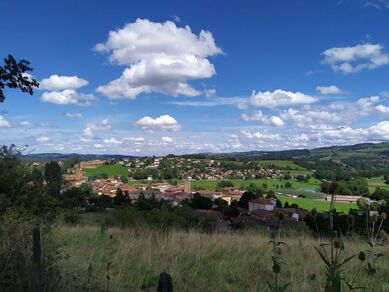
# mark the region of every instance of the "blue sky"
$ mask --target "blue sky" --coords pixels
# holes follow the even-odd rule
[[[2,28],[0,57],[9,54],[30,60],[34,67],[33,76],[42,84],[33,96],[10,90],[6,90],[7,100],[0,105],[0,144],[29,145],[28,151],[35,152],[153,154],[289,149],[385,141],[389,140],[389,15],[389,0],[279,1],[130,1],[16,1],[0,1],[0,24]]]

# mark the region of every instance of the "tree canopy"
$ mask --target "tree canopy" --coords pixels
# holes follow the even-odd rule
[[[9,56],[4,59],[4,65],[0,67],[0,102],[4,102],[5,98],[4,89],[7,88],[14,89],[18,88],[23,92],[28,92],[31,96],[33,93],[33,89],[39,87],[39,83],[29,74],[27,72],[34,70],[30,65],[29,61],[22,59],[18,61],[11,55],[7,55]]]

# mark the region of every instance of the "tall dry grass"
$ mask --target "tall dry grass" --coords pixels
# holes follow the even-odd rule
[[[56,229],[55,235],[68,257],[63,259],[61,263],[63,273],[74,276],[73,280],[85,291],[123,291],[155,291],[159,275],[164,270],[172,275],[175,291],[268,291],[266,281],[271,281],[272,277],[271,247],[267,244],[270,237],[266,232],[231,234],[204,234],[197,232],[172,231],[168,233],[162,233],[145,229],[124,229],[111,228],[103,232],[97,227],[79,226],[73,227],[61,226]],[[323,291],[325,277],[322,262],[313,247],[320,242],[307,235],[282,238],[289,246],[283,248],[282,255],[285,263],[279,276],[281,282],[291,282],[287,291]],[[345,267],[345,274],[351,278],[356,275],[356,282],[368,288],[364,291],[389,291],[389,247],[378,247],[384,256],[377,266],[378,271],[373,282],[365,273],[361,262],[356,258]],[[368,244],[357,237],[345,243],[344,257],[369,249]]]

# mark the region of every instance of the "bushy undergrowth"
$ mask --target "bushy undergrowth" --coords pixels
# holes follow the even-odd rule
[[[0,291],[32,291],[34,284],[34,279],[32,263],[32,231],[36,224],[33,216],[21,215],[15,212],[9,211],[0,216]],[[42,264],[41,268],[43,285],[47,291],[59,288],[60,280],[59,268],[57,262],[60,256],[56,244],[51,237],[51,230],[42,224]]]

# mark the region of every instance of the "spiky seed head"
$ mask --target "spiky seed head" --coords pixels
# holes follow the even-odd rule
[[[375,212],[371,217],[371,221],[373,222],[377,222],[378,220],[378,216]]]
[[[315,217],[316,217],[318,213],[316,208],[313,208],[311,211],[312,216]]]
[[[388,215],[384,212],[383,211],[380,215],[380,219],[382,220],[386,220],[387,216]]]
[[[366,259],[366,253],[364,251],[360,251],[358,255],[358,259],[361,261],[365,261]]]

